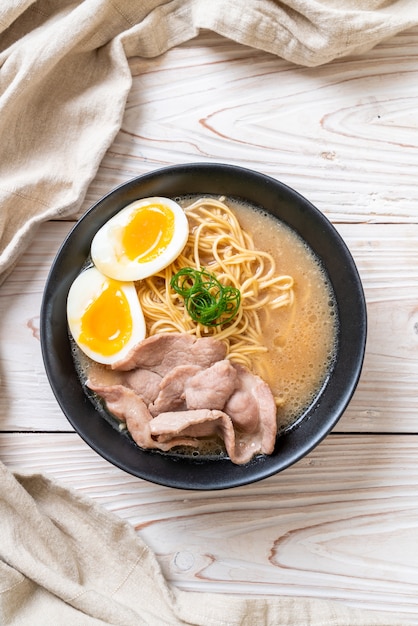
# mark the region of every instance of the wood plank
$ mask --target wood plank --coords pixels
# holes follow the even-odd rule
[[[219,492],[193,492],[156,486],[126,474],[100,458],[75,434],[21,434],[0,434],[0,458],[14,471],[42,472],[90,497],[134,526],[139,534],[155,552],[166,577],[172,584],[187,590],[239,593],[247,595],[264,594],[322,597],[344,601],[359,607],[388,611],[395,618],[406,617],[414,624],[418,610],[418,495],[418,436],[353,436],[331,435],[306,458],[280,474],[255,484]]]
[[[418,225],[352,224],[339,224],[338,229],[346,241],[356,261],[364,284],[369,316],[369,333],[364,367],[360,383],[352,401],[336,430],[351,432],[417,432],[418,389],[418,311],[416,300],[418,289]],[[42,226],[31,248],[25,253],[14,271],[0,288],[0,330],[3,338],[1,343],[0,426],[1,430],[72,430],[62,414],[50,389],[44,372],[39,343],[39,316],[43,287],[54,255],[72,223],[52,222]]]
[[[402,33],[364,55],[340,59],[318,68],[305,68],[294,65],[263,51],[257,51],[207,32],[155,59],[130,59],[133,81],[121,129],[103,160],[97,175],[89,189],[81,212],[112,188],[131,178],[166,165],[199,161],[221,161],[252,168],[280,179],[306,196],[334,221],[415,222],[418,216],[416,200],[416,174],[418,162],[417,80],[418,28]]]
[[[72,430],[59,408],[47,381],[41,354],[39,330],[40,310],[44,286],[54,257],[61,243],[73,224],[69,222],[51,222],[41,225],[35,238],[28,250],[23,254],[14,270],[0,287],[0,332],[2,339],[0,346],[0,429],[8,431],[23,429],[37,430]]]
[[[360,383],[349,407],[335,430],[370,432],[417,432],[416,417],[418,410],[418,362],[417,358],[418,342],[418,309],[416,297],[418,290],[418,225],[404,226],[381,224],[377,225],[358,225],[354,226],[338,225],[338,229],[348,244],[358,267],[365,291],[368,315],[368,335],[365,359]]]

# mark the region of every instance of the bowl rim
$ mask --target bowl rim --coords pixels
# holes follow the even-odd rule
[[[40,334],[42,356],[49,384],[62,411],[79,436],[104,459],[130,474],[156,484],[182,489],[199,490],[216,490],[237,487],[264,479],[286,469],[310,453],[331,431],[347,407],[357,386],[363,366],[367,334],[367,311],[362,283],[353,258],[344,240],[327,217],[300,193],[279,180],[243,166],[212,162],[208,163],[188,163],[163,167],[133,178],[112,189],[93,204],[76,222],[60,245],[47,276],[41,305]],[[62,317],[69,286],[87,258],[86,249],[98,227],[133,199],[157,195],[172,197],[188,194],[168,192],[189,183],[189,189],[202,187],[202,179],[206,181],[206,189],[218,189],[229,185],[244,192],[235,194],[201,190],[195,193],[218,195],[234,195],[257,205],[250,189],[257,190],[264,199],[259,206],[271,213],[270,208],[265,206],[265,201],[286,203],[286,210],[279,215],[272,213],[299,233],[301,229],[309,235],[302,236],[324,265],[336,296],[340,321],[337,356],[332,374],[334,387],[331,394],[328,377],[314,401],[295,427],[278,436],[274,453],[268,456],[257,456],[245,465],[235,465],[229,459],[203,460],[190,457],[179,458],[152,451],[142,450],[127,437],[122,436],[98,414],[82,389],[72,361],[70,344],[66,328],[66,316]],[[316,233],[321,243],[320,250],[308,239]],[[83,246],[78,242],[83,232]],[[328,261],[334,258],[335,268]]]

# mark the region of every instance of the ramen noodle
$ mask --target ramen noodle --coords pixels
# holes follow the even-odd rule
[[[233,211],[221,200],[202,198],[194,202],[185,209],[190,225],[190,236],[182,254],[163,271],[140,282],[137,291],[147,324],[148,335],[165,332],[181,332],[203,336],[213,336],[226,342],[230,359],[251,368],[254,355],[262,353],[268,349],[264,345],[259,313],[262,309],[269,312],[279,308],[292,306],[294,296],[292,275],[278,275],[273,255],[256,249],[250,234],[242,229]],[[221,283],[239,289],[241,296],[241,305],[234,320],[226,325],[206,327],[195,323],[185,312],[183,301],[170,288],[171,279],[181,268],[203,268],[216,276]]]

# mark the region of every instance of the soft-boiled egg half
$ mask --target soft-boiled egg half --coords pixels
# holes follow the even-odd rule
[[[155,274],[166,267],[180,255],[187,241],[189,232],[188,220],[183,210],[178,203],[168,198],[160,197],[150,197],[133,202],[124,208],[106,222],[98,231],[94,237],[91,246],[91,255],[93,262],[102,273],[112,278],[123,281],[136,281]]]
[[[120,282],[103,275],[96,267],[90,267],[77,276],[70,288],[67,300],[67,315],[70,332],[76,343],[85,354],[97,362],[104,364],[111,364],[124,357],[133,346],[145,338],[146,330],[143,313],[139,302],[134,284],[130,282]]]

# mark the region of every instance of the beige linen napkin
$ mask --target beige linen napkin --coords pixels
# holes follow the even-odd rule
[[[383,39],[418,23],[418,1],[411,0],[83,0],[3,0],[0,8],[0,282],[11,268],[41,222],[53,218],[73,215],[77,211],[106,151],[120,127],[131,80],[127,58],[134,56],[152,57],[194,37],[201,28],[209,29],[247,45],[268,51],[295,63],[310,66],[318,65],[340,56],[367,50]]]
[[[167,585],[154,555],[129,525],[90,501],[40,475],[14,475],[0,462],[0,625],[5,626],[180,626],[184,625],[207,626],[399,626],[403,623],[377,614],[351,609],[339,603],[305,598],[269,597],[260,598],[179,591]]]

